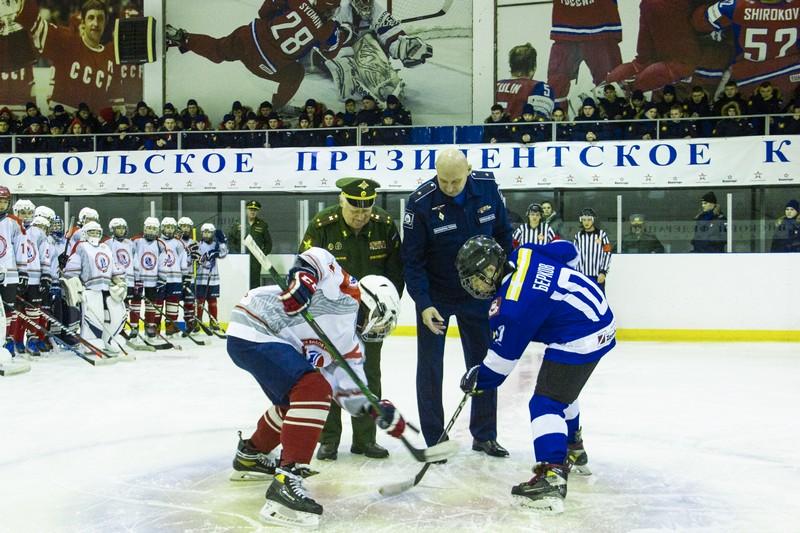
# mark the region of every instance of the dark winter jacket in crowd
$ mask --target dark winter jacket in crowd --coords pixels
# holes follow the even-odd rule
[[[727,241],[727,226],[724,215],[721,213],[717,214],[713,210],[702,212],[695,217],[694,237],[691,241],[694,253],[717,253],[724,252]]]
[[[800,222],[796,219],[788,219],[784,216],[778,224],[774,233],[770,251],[774,253],[800,253]]]

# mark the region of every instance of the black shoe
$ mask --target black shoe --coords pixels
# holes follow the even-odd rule
[[[326,443],[321,443],[316,455],[317,460],[332,461],[337,460],[338,456],[338,444]]]
[[[478,441],[474,439],[471,450],[483,452],[490,456],[497,457],[505,457],[509,456],[509,452],[499,444],[496,440]]]
[[[569,465],[542,463],[537,463],[534,467],[534,477],[527,481],[514,486],[511,491],[512,495],[520,497],[518,501],[524,506],[549,512],[558,513],[563,512],[563,501],[567,493],[567,480],[569,469]]]
[[[362,454],[369,458],[377,459],[381,459],[389,457],[389,453],[387,449],[384,448],[376,443],[372,443],[362,448],[353,445],[349,451],[353,454],[362,455]]]

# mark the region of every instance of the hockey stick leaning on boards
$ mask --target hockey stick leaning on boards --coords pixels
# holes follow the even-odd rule
[[[349,365],[317,323],[311,313],[305,308],[300,314],[325,345],[327,350],[363,393],[375,411],[381,413],[383,412],[378,399],[367,387]],[[411,444],[404,435],[400,435],[399,439],[418,462],[432,462],[448,458],[457,452],[457,445],[450,440],[425,449],[418,448]],[[268,271],[272,279],[283,292],[287,289],[287,285],[283,277],[276,270],[265,254],[258,246],[249,234],[244,241],[245,246],[262,267]]]

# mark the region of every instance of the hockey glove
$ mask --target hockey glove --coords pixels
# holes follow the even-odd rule
[[[289,284],[286,290],[279,295],[285,311],[288,316],[292,316],[300,313],[307,308],[312,297],[317,287],[317,276],[313,269],[304,267],[294,267],[289,274]]]
[[[194,262],[198,261],[200,258],[199,248],[199,244],[195,242],[188,246],[188,253],[189,251],[191,261]]]
[[[393,437],[398,438],[402,435],[406,427],[406,422],[400,413],[390,400],[380,400],[379,404],[380,408],[379,414],[371,404],[369,407],[369,413],[375,420],[377,426]]]
[[[49,295],[51,288],[51,280],[48,278],[42,278],[40,281],[40,294],[42,299],[46,299]]]
[[[29,276],[27,272],[20,271],[18,274],[19,278],[17,289],[17,294],[24,294],[27,288],[29,281]]]
[[[68,256],[66,252],[62,252],[58,257],[59,270],[63,271],[68,261]]]
[[[144,286],[142,281],[135,281],[134,285],[133,294],[133,299],[137,300],[141,300],[143,298],[144,292]]]
[[[203,262],[210,263],[216,260],[219,256],[220,255],[219,250],[215,249],[213,249],[204,254]]]
[[[432,46],[426,43],[418,37],[402,35],[398,38],[397,57],[402,62],[405,67],[413,67],[425,63],[427,59],[432,57],[433,53]]]
[[[460,383],[460,387],[463,392],[472,396],[481,394],[483,392],[477,389],[478,374],[481,365],[477,365],[470,368],[463,376]]]
[[[222,229],[215,229],[214,232],[214,237],[217,242],[221,244],[225,244],[227,241],[225,234]]]

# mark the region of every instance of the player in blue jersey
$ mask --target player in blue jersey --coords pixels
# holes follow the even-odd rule
[[[512,371],[529,342],[541,342],[547,345],[532,399],[529,403],[535,462],[534,477],[513,487],[512,494],[526,507],[561,513],[567,490],[567,475],[571,469],[588,475],[587,459],[580,434],[578,396],[600,359],[615,346],[615,320],[602,291],[597,284],[576,270],[579,255],[574,245],[566,241],[557,241],[544,245],[524,244],[507,257],[502,247],[489,237],[481,235],[470,238],[458,252],[456,264],[462,286],[472,296],[485,299],[494,298],[489,311],[492,343],[482,363],[469,369],[460,382],[463,391],[470,394],[496,389]]]

